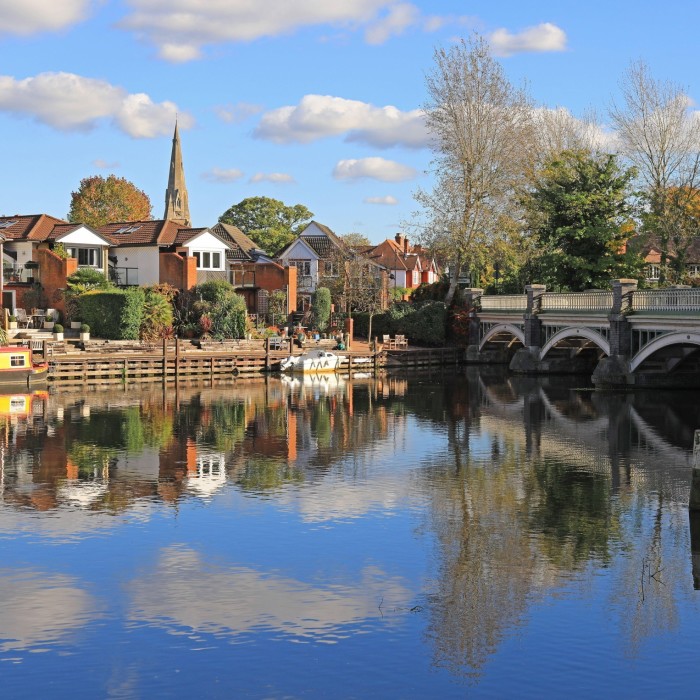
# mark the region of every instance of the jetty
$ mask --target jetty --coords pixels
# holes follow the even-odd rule
[[[311,342],[304,350],[295,346],[272,349],[268,340],[202,340],[170,339],[157,343],[130,341],[92,340],[84,342],[37,339],[16,339],[14,343],[29,343],[37,356],[44,357],[49,364],[48,381],[63,386],[86,384],[116,384],[124,382],[173,381],[186,377],[206,377],[217,378],[258,375],[267,372],[280,372],[280,362],[291,354],[300,354],[310,347],[334,348],[334,341]],[[456,347],[438,348],[407,347],[390,349],[379,346],[376,351],[366,342],[352,341],[350,349],[335,352],[346,360],[339,369],[340,373],[375,372],[392,369],[398,371],[431,366],[458,365],[463,360],[464,349]]]

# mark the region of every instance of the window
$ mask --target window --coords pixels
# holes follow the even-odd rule
[[[414,285],[418,285],[420,281],[420,279],[419,272],[415,271],[412,274],[412,284]]]
[[[73,258],[77,258],[79,267],[101,267],[101,250],[98,248],[66,247],[66,251],[69,256]]]
[[[222,253],[218,251],[193,251],[191,254],[196,258],[197,264],[197,269],[208,270],[222,270]]]
[[[695,277],[700,276],[700,265],[694,264],[689,264],[691,265],[687,265],[687,272],[689,276]]]
[[[311,260],[289,260],[290,266],[294,266],[297,268],[299,276],[311,276]]]
[[[338,263],[335,261],[325,261],[324,268],[324,272],[325,276],[332,277],[338,277]]]
[[[10,355],[10,363],[11,367],[23,367],[27,366],[26,363],[26,359],[27,359],[26,355]]]
[[[661,269],[660,265],[655,264],[651,264],[647,266],[646,275],[647,279],[654,280],[660,280],[660,275]]]

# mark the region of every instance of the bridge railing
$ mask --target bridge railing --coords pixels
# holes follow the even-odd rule
[[[519,311],[524,312],[527,308],[527,295],[503,295],[481,296],[479,300],[482,311]]]
[[[602,312],[609,313],[612,307],[613,301],[613,295],[611,291],[589,291],[591,292],[569,293],[545,293],[540,297],[541,311]]]
[[[700,312],[700,288],[692,288],[690,289],[672,289],[638,290],[633,293],[631,307],[633,311],[658,311],[681,312]]]

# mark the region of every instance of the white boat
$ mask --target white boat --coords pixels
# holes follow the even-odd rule
[[[280,367],[283,372],[313,373],[334,372],[338,370],[342,364],[347,363],[347,358],[322,349],[312,349],[300,355],[292,355],[288,357],[281,362]]]

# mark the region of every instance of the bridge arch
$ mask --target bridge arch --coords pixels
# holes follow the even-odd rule
[[[630,371],[635,372],[645,360],[649,359],[655,353],[664,348],[675,346],[688,345],[695,345],[700,347],[700,332],[686,331],[688,332],[673,332],[662,335],[656,338],[641,349],[630,361]]]
[[[542,349],[540,353],[540,360],[544,359],[549,351],[559,343],[564,340],[569,339],[586,339],[592,342],[603,351],[606,355],[610,356],[610,348],[608,340],[604,338],[601,334],[591,329],[583,327],[568,327],[559,331],[552,336]]]
[[[515,325],[504,323],[492,327],[484,336],[479,345],[480,352],[486,345],[488,343],[497,336],[506,333],[510,334],[521,343],[525,346],[525,338],[523,330]]]

